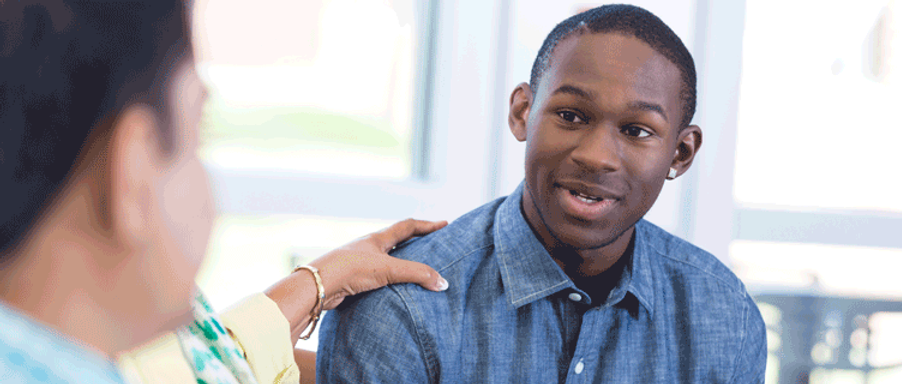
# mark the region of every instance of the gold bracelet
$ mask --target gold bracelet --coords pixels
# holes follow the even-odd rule
[[[301,266],[295,268],[292,273],[296,272],[302,269],[308,270],[312,273],[316,284],[317,292],[317,301],[311,313],[312,318],[309,329],[306,333],[306,335],[301,335],[299,340],[306,340],[310,338],[316,327],[318,321],[322,313],[324,304],[325,292],[321,277],[317,268],[307,265]]]

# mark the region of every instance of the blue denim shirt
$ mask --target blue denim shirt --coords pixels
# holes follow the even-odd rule
[[[327,314],[322,324],[317,365],[317,383],[668,383],[763,383],[767,352],[765,326],[757,308],[741,281],[713,256],[643,220],[636,224],[633,254],[616,285],[602,305],[592,305],[596,299],[579,290],[554,261],[530,229],[521,212],[522,185],[512,196],[494,201],[467,214],[440,231],[405,244],[393,255],[430,264],[448,280],[451,288],[438,294],[410,284],[391,286],[352,298],[344,306]]]
[[[76,344],[65,336],[38,323],[21,313],[0,303],[0,384],[51,383],[55,384],[70,383],[115,384],[123,382],[113,363],[95,353]]]

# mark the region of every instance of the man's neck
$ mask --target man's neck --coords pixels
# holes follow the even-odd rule
[[[633,257],[634,242],[631,240],[630,245],[627,249],[613,264],[606,267],[600,272],[594,273],[597,269],[585,266],[590,263],[583,258],[583,263],[570,263],[577,266],[568,270],[568,264],[563,265],[559,264],[564,271],[577,287],[589,295],[594,303],[599,304],[605,303],[610,293],[618,283],[622,280],[623,272]]]
[[[586,279],[601,275],[613,267],[622,260],[630,258],[632,251],[632,241],[634,234],[634,229],[629,229],[622,237],[626,246],[608,247],[584,250],[580,250],[558,245],[549,246],[543,242],[550,255],[566,274],[572,278]]]
[[[540,218],[536,209],[526,203],[528,198],[526,189],[524,190],[520,208],[522,214],[530,228],[554,260],[571,279],[582,278],[590,278],[601,274],[609,269],[629,251],[635,230],[634,226],[625,231],[612,241],[599,247],[588,249],[577,249],[561,242],[555,237]]]

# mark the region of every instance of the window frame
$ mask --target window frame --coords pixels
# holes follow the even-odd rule
[[[699,70],[699,108],[697,120],[704,131],[704,146],[688,176],[694,179],[694,183],[686,183],[690,188],[693,222],[690,238],[694,243],[715,254],[727,255],[730,243],[734,240],[810,243],[889,248],[902,248],[902,238],[892,235],[891,228],[902,228],[902,214],[860,210],[812,209],[744,204],[735,200],[733,192],[739,101],[745,20],[746,0],[725,3],[709,0],[697,0],[698,19],[706,22],[697,24],[697,36],[705,41],[695,44],[702,51],[696,53]]]
[[[696,120],[704,131],[704,146],[688,176],[693,182],[687,183],[692,225],[689,238],[693,243],[717,255],[722,255],[729,265],[729,245],[736,240],[769,242],[821,244],[902,249],[902,238],[891,234],[892,228],[902,228],[902,214],[856,210],[817,209],[754,205],[737,202],[734,195],[735,159],[746,8],[746,0],[727,1],[697,0],[697,37],[703,40],[695,45],[702,51],[696,53],[699,77],[699,111]],[[836,297],[820,291],[818,287],[794,288],[747,284],[748,290],[759,302],[777,306],[783,312],[782,321],[768,325],[768,331],[782,339],[769,353],[779,359],[779,367],[768,365],[768,381],[789,382],[808,375],[817,367],[869,370],[870,366],[860,367],[833,364],[819,365],[811,361],[811,350],[822,334],[823,325],[829,323],[832,309],[846,303],[862,314],[897,309],[897,305],[872,298],[854,298]],[[841,339],[848,340],[855,319],[854,312],[840,321]],[[848,347],[844,345],[836,356],[848,356]]]
[[[240,170],[209,164],[207,168],[213,184],[219,212],[232,215],[290,214],[389,220],[399,220],[409,217],[439,220],[450,220],[486,202],[490,198],[494,115],[491,102],[496,96],[492,77],[497,72],[499,23],[501,1],[476,2],[459,0],[443,2],[429,0],[421,10],[426,16],[426,33],[420,35],[424,53],[419,55],[415,109],[412,165],[411,176],[406,180],[397,180],[270,170]]]

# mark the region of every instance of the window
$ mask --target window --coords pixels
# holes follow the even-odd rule
[[[208,163],[229,169],[278,170],[385,178],[401,180],[410,176],[417,147],[413,130],[418,106],[415,95],[422,89],[422,62],[417,60],[417,52],[429,52],[424,32],[427,2],[408,0],[379,1],[375,0],[260,1],[251,6],[242,1],[204,0],[197,3],[198,57],[200,72],[210,85],[212,97],[207,105],[202,156]]]
[[[897,277],[883,271],[897,270],[902,256],[902,242],[896,233],[902,226],[902,202],[896,197],[902,189],[899,179],[888,174],[902,159],[896,144],[902,137],[894,113],[902,99],[902,60],[902,11],[897,0],[865,0],[857,3],[757,0],[727,3],[700,0],[698,4],[705,21],[705,52],[700,79],[704,86],[700,106],[707,150],[716,149],[700,158],[694,235],[698,245],[729,255],[728,261],[759,302],[768,327],[769,357],[767,383],[885,383],[899,381],[902,350],[893,346],[902,308],[902,288]]]
[[[247,2],[224,0],[200,0],[194,4],[195,41],[199,73],[211,89],[203,120],[201,157],[212,174],[221,212],[215,225],[207,258],[197,281],[214,306],[221,309],[249,293],[261,291],[286,275],[294,267],[364,234],[378,230],[405,216],[368,211],[350,203],[346,210],[328,208],[342,203],[340,190],[349,195],[345,200],[366,198],[368,189],[385,190],[385,184],[424,178],[418,159],[426,154],[422,139],[429,126],[426,120],[430,48],[428,22],[431,3],[409,0],[382,0],[260,1],[249,7]],[[360,186],[357,179],[370,179],[370,186]],[[302,345],[315,350],[316,338]],[[322,208],[309,209],[309,203]]]
[[[349,241],[408,217],[449,221],[490,199],[491,152],[494,124],[490,101],[495,95],[491,80],[499,55],[495,37],[499,12],[496,2],[451,2],[400,0],[324,0],[320,1],[264,0],[253,4],[232,0],[197,0],[194,4],[194,38],[201,74],[213,93],[204,118],[204,145],[200,153],[211,176],[219,213],[198,283],[216,309],[220,310],[244,296],[263,289],[287,274],[295,263],[303,263]],[[315,350],[315,337],[300,347]]]
[[[810,1],[754,1],[746,4],[736,150],[734,190],[737,207],[737,239],[731,247],[731,257],[750,269],[760,269],[751,280],[771,280],[760,273],[767,271],[777,274],[780,265],[804,272],[822,285],[842,271],[847,289],[838,291],[823,287],[825,293],[902,296],[902,287],[889,280],[879,286],[879,266],[895,265],[902,256],[893,224],[902,209],[902,180],[887,173],[897,164],[902,164],[902,152],[897,148],[902,139],[895,112],[902,103],[902,40],[895,36],[902,33],[902,9],[892,0],[866,0],[853,7],[838,3],[817,3],[815,18]],[[779,264],[768,257],[781,254]],[[836,20],[843,20],[843,28],[835,28]]]
[[[854,7],[844,3],[764,0],[749,2],[746,8],[746,27],[743,44],[742,81],[739,97],[739,116],[736,155],[735,196],[740,204],[790,207],[797,209],[827,209],[902,212],[902,180],[886,173],[902,162],[898,143],[902,141],[902,130],[896,125],[898,108],[902,103],[902,30],[902,7],[886,0],[857,1]],[[835,27],[840,19],[843,28]]]

